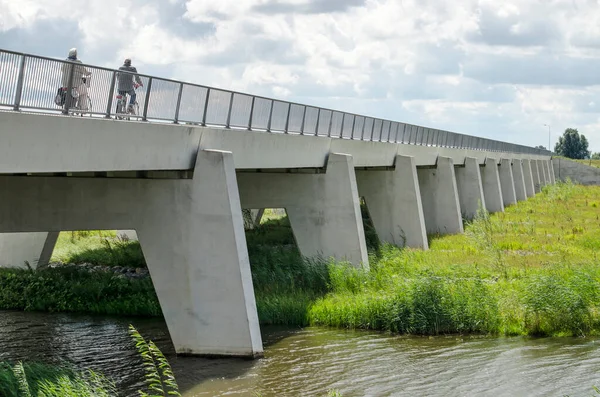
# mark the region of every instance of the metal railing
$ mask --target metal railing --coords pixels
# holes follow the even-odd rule
[[[464,149],[544,155],[550,155],[551,151],[499,141],[329,109],[295,103],[146,75],[138,74],[144,86],[137,94],[139,113],[135,118],[144,121],[168,122],[263,131],[275,133],[324,136],[335,138],[396,143]],[[0,49],[0,108],[55,113],[86,115],[93,117],[118,117],[115,97],[118,91],[118,70],[58,60],[39,56],[8,51]],[[54,101],[61,88],[66,87],[67,94],[77,89],[81,104],[68,101],[62,106]],[[88,72],[92,72],[84,84],[80,78]]]

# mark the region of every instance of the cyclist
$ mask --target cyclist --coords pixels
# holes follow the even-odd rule
[[[136,95],[135,88],[138,88],[139,86],[143,86],[142,82],[140,78],[137,74],[137,69],[131,65],[131,58],[126,58],[123,65],[118,69],[121,71],[128,72],[130,73],[118,73],[118,93],[121,95],[129,94],[130,98],[128,109],[128,113],[134,113],[134,109],[133,104],[136,103]]]
[[[72,88],[78,93],[77,107],[81,110],[88,110],[87,86],[84,79],[84,76],[90,76],[91,72],[86,69],[83,65],[76,65],[73,67]],[[68,87],[71,68],[71,63],[77,63],[82,64],[81,60],[77,58],[77,48],[72,48],[69,52],[67,59],[68,63],[63,63],[61,68],[62,74],[62,86],[65,92],[67,91]],[[74,107],[76,100],[72,97],[71,93],[67,93],[65,105],[68,108]]]

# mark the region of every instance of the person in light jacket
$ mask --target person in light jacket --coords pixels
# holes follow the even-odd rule
[[[91,74],[83,65],[76,65],[72,67],[72,63],[79,64],[83,63],[77,57],[77,48],[72,48],[69,52],[67,60],[66,58],[67,63],[63,63],[61,68],[62,74],[62,87],[66,90],[69,85],[69,81],[71,69],[73,69],[72,82],[72,88],[76,91],[78,99],[72,98],[71,93],[67,93],[67,98],[66,105],[70,108],[75,106],[75,102],[77,102],[77,109],[85,111],[88,107],[88,93],[86,81],[84,77],[88,79]]]
[[[123,66],[119,67],[119,71],[124,71],[117,74],[118,82],[118,93],[121,95],[129,94],[130,98],[128,109],[128,113],[133,113],[133,105],[136,101],[136,95],[135,88],[138,88],[139,86],[143,86],[142,82],[140,78],[137,74],[137,69],[131,65],[131,58],[125,58]]]

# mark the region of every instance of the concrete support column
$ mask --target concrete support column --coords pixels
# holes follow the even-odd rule
[[[540,178],[540,188],[542,188],[548,184],[547,168],[545,167],[544,162],[543,160],[539,160],[535,161],[537,162]]]
[[[370,171],[357,171],[356,175],[359,193],[365,200],[376,231],[380,240],[402,247],[404,246],[427,249],[428,245],[416,165],[414,157],[404,156],[397,156],[395,160],[395,169],[391,171],[374,170]]]
[[[299,248],[303,256],[309,257],[322,256],[326,258],[333,257],[339,260],[346,260],[357,266],[368,266],[368,256],[360,208],[360,204],[352,157],[348,155],[331,153],[328,158],[325,173],[261,173],[239,172],[237,176],[243,208],[285,208]]]
[[[523,201],[527,199],[525,180],[522,163],[521,159],[512,159],[512,170],[514,182],[515,189],[515,193],[517,201]]]
[[[436,168],[426,168],[417,170],[427,233],[432,234],[450,234],[463,232],[463,225],[461,215],[461,211],[456,182],[453,159],[445,157],[438,157]]]
[[[533,197],[535,194],[535,187],[531,165],[531,160],[527,159],[522,161],[525,187],[527,197]]]
[[[501,159],[499,168],[500,182],[501,184],[504,207],[517,203],[514,180],[512,170],[511,159]]]
[[[549,166],[551,182],[552,184],[556,184],[556,180],[554,167],[554,163],[552,159],[551,159],[547,162],[549,162]]]
[[[497,160],[493,158],[487,158],[484,166],[480,168],[483,188],[486,206],[487,211],[491,213],[500,212],[504,212],[504,207]]]
[[[455,167],[456,180],[460,205],[462,216],[466,219],[471,220],[475,218],[480,207],[485,210],[486,206],[481,177],[480,167],[476,158],[466,157],[464,167]]]
[[[210,151],[199,151],[193,178],[186,186],[176,185],[175,191],[165,196],[175,195],[172,203],[161,203],[160,207],[171,205],[170,209],[164,208],[142,219],[137,230],[142,248],[174,343],[179,353],[251,356],[262,355],[262,344],[253,288],[233,157],[230,152]]]
[[[233,158],[230,152],[198,150],[193,179],[136,179],[14,176],[0,176],[0,233],[35,232],[50,230],[136,230],[171,337],[177,353],[188,354],[253,357],[262,354],[262,344],[255,301]]]
[[[0,267],[10,267],[25,268],[27,263],[34,269],[40,266],[44,266],[48,264],[52,255],[56,242],[58,238],[59,232],[37,232],[35,233],[6,233],[0,234]]]
[[[536,194],[541,192],[542,184],[540,171],[537,160],[531,160],[532,176],[534,184],[534,190]]]
[[[548,185],[549,184],[555,184],[555,182],[553,176],[551,160],[544,160],[544,164],[546,172]]]

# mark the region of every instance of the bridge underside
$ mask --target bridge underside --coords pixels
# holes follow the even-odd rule
[[[359,200],[363,196],[380,240],[394,245],[428,249],[427,234],[462,233],[464,219],[472,219],[480,209],[495,213],[530,196],[555,180],[549,157],[422,146],[228,130],[95,120],[76,120],[67,124],[62,117],[44,117],[45,126],[37,115],[0,114],[0,172],[0,251],[0,266],[48,262],[58,231],[101,229],[136,230],[175,348],[180,353],[211,355],[256,356],[263,353],[241,209],[286,208],[300,252],[307,257],[321,256],[346,261],[351,265],[369,267]]]

